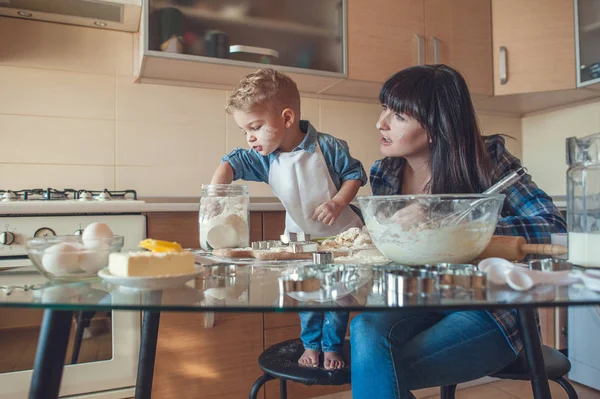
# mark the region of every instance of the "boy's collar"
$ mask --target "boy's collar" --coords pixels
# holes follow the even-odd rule
[[[317,132],[310,122],[306,120],[301,120],[299,126],[301,131],[306,135],[300,144],[292,150],[292,152],[302,150],[307,152],[314,153],[316,148],[317,140]],[[270,159],[275,158],[282,152],[278,150],[270,154]]]
[[[299,150],[303,150],[312,153],[314,153],[316,145],[317,139],[317,132],[310,122],[306,120],[301,120],[299,125],[300,129],[305,135],[303,140],[293,151]]]

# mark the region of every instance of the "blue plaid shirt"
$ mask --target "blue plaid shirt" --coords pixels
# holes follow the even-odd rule
[[[531,176],[527,174],[503,192],[507,196],[494,234],[500,235],[523,236],[530,243],[549,243],[551,233],[566,232],[566,222],[548,195],[543,191],[532,181]],[[385,158],[375,162],[370,173],[370,184],[374,195],[392,195],[401,194],[403,170],[405,163],[404,158]],[[520,161],[506,150],[504,138],[500,136],[490,136],[485,138],[488,152],[493,162],[492,182],[496,182],[509,173],[521,166]],[[518,330],[516,310],[496,310],[488,312],[501,329],[515,353],[519,353],[522,347],[522,341]]]

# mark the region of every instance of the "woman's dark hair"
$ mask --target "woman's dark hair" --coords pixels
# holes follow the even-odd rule
[[[405,114],[417,120],[427,133],[429,139],[431,176],[428,187],[431,194],[452,193],[480,193],[489,188],[491,180],[491,162],[481,135],[476,116],[466,82],[459,72],[445,65],[425,65],[407,68],[395,74],[385,82],[380,92],[380,102],[395,112]]]

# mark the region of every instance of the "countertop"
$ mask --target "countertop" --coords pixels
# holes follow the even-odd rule
[[[139,199],[146,202],[143,206],[143,212],[178,212],[199,211],[199,205],[200,197],[140,197]],[[278,199],[274,197],[250,197],[250,211],[285,211],[284,207]]]

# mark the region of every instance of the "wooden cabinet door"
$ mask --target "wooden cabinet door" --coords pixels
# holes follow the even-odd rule
[[[263,373],[258,366],[257,360],[263,349],[263,329],[261,313],[215,313],[215,322],[213,328],[204,328],[204,313],[182,312],[163,312],[161,316],[153,389],[153,397],[164,399],[197,398],[216,399],[237,399],[247,397],[253,383]]]
[[[494,76],[494,93],[499,95],[556,90],[572,89],[576,88],[576,73],[574,27],[574,0],[492,0],[492,16]],[[501,62],[505,61],[501,53],[501,46],[506,49],[506,81],[501,83]]]
[[[200,247],[199,243],[198,212],[154,212],[147,214],[147,238],[177,242],[184,248],[192,248],[197,249]],[[129,243],[132,249],[138,243]]]
[[[263,240],[279,240],[281,235],[285,232],[285,211],[273,211],[271,212],[263,212]]]
[[[425,34],[427,41],[426,63],[431,64],[446,64],[460,71],[467,81],[471,93],[489,96],[493,95],[492,41],[491,0],[425,0]]]
[[[417,34],[421,37],[422,46],[425,46],[423,5],[423,0],[348,0],[347,23],[348,75],[350,80],[355,80],[375,82],[383,82],[396,72],[407,67],[418,64],[419,58]]]

